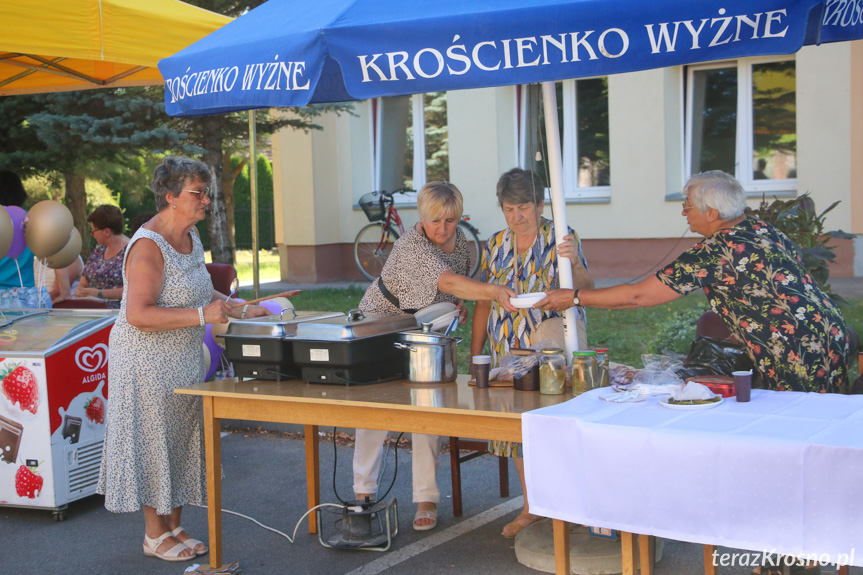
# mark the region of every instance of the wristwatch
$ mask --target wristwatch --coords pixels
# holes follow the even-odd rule
[[[572,302],[574,306],[581,306],[580,302],[579,293],[580,290],[576,289],[575,291],[574,289],[574,296]]]
[[[104,299],[103,296],[103,292],[100,288],[100,290],[98,290],[97,297],[100,299]]]

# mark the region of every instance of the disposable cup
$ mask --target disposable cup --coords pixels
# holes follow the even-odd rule
[[[476,388],[487,388],[488,386],[491,358],[489,355],[475,355],[472,359],[472,369],[476,382]]]
[[[752,370],[748,371],[736,371],[732,373],[734,378],[736,399],[739,402],[749,402],[751,394],[752,374]]]

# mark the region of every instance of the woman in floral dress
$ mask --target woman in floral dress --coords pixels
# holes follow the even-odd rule
[[[588,307],[615,308],[647,307],[668,302],[700,288],[704,289],[711,307],[746,347],[764,387],[771,389],[829,393],[845,391],[848,383],[847,367],[850,358],[849,329],[839,309],[815,283],[804,267],[797,246],[784,234],[763,221],[744,215],[745,197],[741,185],[731,176],[721,171],[711,171],[693,176],[684,187],[683,211],[692,231],[706,237],[653,276],[639,283],[596,290],[558,290],[536,305],[544,310],[561,310],[574,304]]]
[[[111,205],[100,205],[87,217],[91,228],[91,234],[98,245],[92,251],[82,272],[80,281],[74,292],[76,298],[90,297],[104,300],[110,308],[119,309],[123,293],[123,271],[126,247],[130,240],[124,233],[124,216],[118,207]]]

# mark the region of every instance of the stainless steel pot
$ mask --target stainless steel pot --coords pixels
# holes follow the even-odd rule
[[[462,338],[445,335],[430,331],[430,324],[423,324],[423,330],[399,332],[399,341],[394,343],[395,347],[405,351],[404,372],[410,381],[425,383],[455,381],[457,374],[457,344],[461,342]]]

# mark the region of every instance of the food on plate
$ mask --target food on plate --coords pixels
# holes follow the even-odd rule
[[[668,404],[679,405],[697,405],[715,403],[721,401],[721,396],[716,396],[709,399],[683,400],[677,400],[672,397],[668,399]]]
[[[610,377],[610,383],[614,386],[625,386],[631,384],[636,375],[639,373],[639,370],[623,364],[611,364],[609,373]]]

